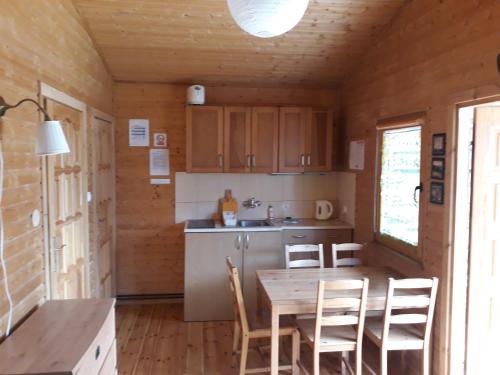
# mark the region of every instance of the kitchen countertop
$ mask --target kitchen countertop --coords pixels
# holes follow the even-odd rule
[[[292,223],[294,224],[284,223],[280,219],[274,220],[272,226],[260,227],[225,227],[219,222],[215,222],[215,228],[199,228],[189,229],[185,226],[184,233],[203,233],[226,232],[268,232],[288,230],[333,229],[353,229],[352,225],[336,219],[332,220],[299,219],[299,223]]]

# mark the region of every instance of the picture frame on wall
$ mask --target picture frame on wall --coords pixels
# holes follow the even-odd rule
[[[441,133],[437,134],[434,134],[432,140],[432,155],[435,156],[444,156],[446,152],[446,133]]]
[[[430,195],[430,203],[441,205],[445,204],[444,203],[444,183],[440,182],[431,182]]]
[[[438,158],[434,157],[433,159],[432,157],[431,168],[431,178],[433,179],[440,180],[444,180],[445,176],[445,159],[443,158]]]

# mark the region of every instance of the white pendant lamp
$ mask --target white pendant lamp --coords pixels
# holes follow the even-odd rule
[[[228,7],[233,18],[236,22],[243,30],[252,35],[263,38],[269,38],[283,34],[290,30],[297,25],[302,18],[309,4],[309,0],[227,0]]]
[[[54,155],[68,153],[71,151],[70,150],[60,122],[58,121],[51,120],[47,112],[35,101],[31,99],[24,99],[13,105],[8,105],[0,95],[0,117],[4,115],[6,111],[17,107],[25,102],[29,102],[33,103],[41,110],[44,115],[44,121],[37,127],[36,140],[36,153],[41,156],[46,155]]]

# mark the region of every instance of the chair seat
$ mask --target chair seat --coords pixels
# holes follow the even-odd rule
[[[421,328],[411,325],[403,325],[391,324],[387,342],[387,350],[422,350],[424,347],[424,335]],[[382,340],[382,335],[383,321],[380,319],[367,319],[365,323],[365,335],[380,347]]]
[[[356,329],[352,326],[322,326],[321,330],[320,347],[320,352],[327,352],[350,351],[355,350],[356,346]],[[297,324],[301,333],[306,339],[308,343],[313,344],[315,339],[315,319],[303,319],[297,320]]]

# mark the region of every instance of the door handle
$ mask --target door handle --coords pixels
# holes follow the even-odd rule
[[[59,247],[54,247],[54,250],[57,251],[61,251],[68,245],[64,244],[63,244]]]
[[[306,235],[292,235],[292,238],[301,239],[306,238]]]
[[[247,156],[247,167],[250,168],[251,166],[251,156],[249,153]]]
[[[241,235],[238,235],[235,240],[235,246],[237,250],[240,250],[241,248],[241,239],[242,241]]]
[[[307,165],[310,166],[311,166],[311,156],[309,153],[307,156]]]
[[[245,237],[245,249],[247,249],[248,250],[250,242],[250,238],[248,234],[246,234]]]
[[[423,193],[424,188],[423,184],[421,181],[420,185],[416,186],[414,190],[413,197],[415,203],[418,204],[417,197],[417,191],[419,191],[421,195],[422,191]]]
[[[300,156],[300,164],[302,167],[305,166],[305,156],[306,155],[302,154]]]
[[[256,158],[255,154],[252,154],[252,159],[251,157],[252,161],[252,167],[256,167]]]
[[[218,159],[219,167],[221,167],[222,169],[223,165],[223,156],[222,154],[218,154]]]

